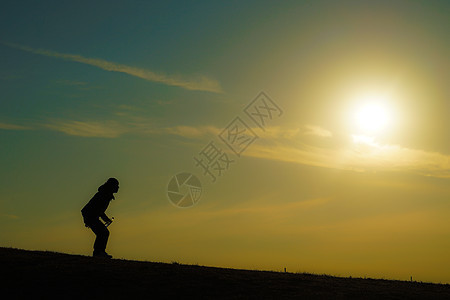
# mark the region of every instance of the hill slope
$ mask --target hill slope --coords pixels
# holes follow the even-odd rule
[[[14,295],[13,298],[31,297],[35,299],[62,298],[97,298],[101,299],[114,298],[196,298],[215,299],[220,298],[249,299],[284,299],[288,298],[321,299],[450,299],[450,285],[367,279],[354,279],[315,275],[241,270],[174,264],[104,259],[50,252],[21,250],[8,248],[0,248],[0,284],[3,295]]]

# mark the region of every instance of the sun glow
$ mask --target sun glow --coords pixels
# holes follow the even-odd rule
[[[374,147],[379,147],[379,145],[375,142],[375,138],[362,135],[352,135],[353,142],[356,144],[361,144],[368,145]]]
[[[384,96],[378,95],[366,95],[368,96],[361,97],[359,101],[361,104],[356,111],[354,116],[356,125],[360,132],[368,134],[372,134],[379,133],[388,128],[390,124],[391,118],[391,114],[386,103],[388,99]]]

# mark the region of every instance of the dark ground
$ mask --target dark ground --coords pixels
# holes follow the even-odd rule
[[[167,299],[171,298],[182,299],[198,298],[203,299],[231,298],[236,299],[410,299],[450,299],[450,285],[399,281],[335,277],[319,275],[286,273],[229,269],[188,265],[120,260],[115,259],[111,260],[43,251],[30,251],[8,248],[0,248],[0,287],[2,296],[11,295],[8,299],[47,299],[51,298],[70,299],[89,299],[96,298],[104,300],[121,298],[132,299]]]

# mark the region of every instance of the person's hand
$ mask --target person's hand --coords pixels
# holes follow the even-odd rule
[[[107,219],[105,222],[105,226],[107,227],[113,222],[114,218],[115,217],[110,218],[112,219],[108,218]]]

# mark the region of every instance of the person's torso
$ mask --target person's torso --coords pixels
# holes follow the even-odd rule
[[[97,192],[87,204],[85,205],[81,211],[84,217],[98,217],[105,212],[110,202],[113,198],[112,194],[105,193],[101,192]]]

